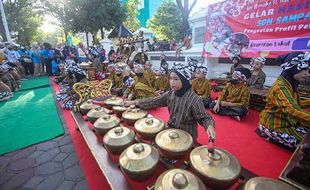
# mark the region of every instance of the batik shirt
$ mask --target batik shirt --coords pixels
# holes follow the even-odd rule
[[[151,86],[152,87],[154,88],[156,79],[155,74],[151,69],[149,69],[145,71],[144,74],[145,78],[149,81],[148,82]]]
[[[114,88],[119,89],[124,87],[123,82],[123,77],[124,76],[120,75],[121,76],[115,75],[115,83]]]
[[[275,82],[269,91],[267,96],[265,109],[261,112],[260,117],[260,124],[271,130],[286,133],[290,135],[295,136],[297,140],[301,141],[303,137],[301,135],[296,129],[298,126],[309,127],[310,125],[310,112],[303,110],[300,106],[301,104],[299,94],[295,92],[290,84],[284,77],[280,76]]]
[[[250,91],[247,85],[245,84],[243,84],[239,86],[228,83],[222,91],[218,99],[220,101],[225,101],[237,104],[237,106],[243,106],[246,108],[248,108],[249,101],[250,95]]]
[[[4,51],[0,50],[0,63],[1,63],[6,60],[6,55],[2,52]]]
[[[136,82],[140,82],[152,88],[153,88],[149,80],[146,80],[148,79],[144,76],[140,77],[136,76],[134,76],[134,81]]]
[[[170,87],[169,78],[166,74],[165,76],[160,76],[156,79],[155,83],[155,87],[154,87],[156,91],[161,90],[161,91],[165,91],[169,90]]]
[[[209,125],[214,126],[214,121],[211,117],[206,111],[203,104],[202,99],[198,97],[198,95],[191,90],[189,90],[181,97],[176,96],[173,91],[169,91],[162,95],[154,98],[139,100],[137,104],[140,108],[147,109],[151,108],[164,106],[168,106],[168,109],[170,116],[167,126],[171,128],[175,128],[184,130],[191,134],[194,140],[196,140],[198,135],[197,123],[201,124],[206,130]]]
[[[116,75],[114,71],[110,73],[109,74],[108,79],[110,79],[111,80],[113,85],[111,86],[114,87],[115,87],[116,83],[115,78],[116,80]]]
[[[192,82],[192,89],[200,98],[205,99],[210,97],[211,91],[210,85],[208,80],[206,79],[201,80],[195,79]]]
[[[252,75],[250,79],[249,80],[248,84],[249,86],[257,89],[261,89],[263,88],[263,84],[265,83],[266,76],[264,72],[262,70],[257,74],[259,75],[253,75],[253,71],[252,74]]]
[[[144,84],[140,82],[135,82],[135,83],[132,88],[131,90],[132,94],[132,98],[130,99],[141,99],[146,98],[153,97],[155,96],[155,92],[153,88],[149,87],[149,86]]]

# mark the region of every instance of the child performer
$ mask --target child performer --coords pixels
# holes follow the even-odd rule
[[[130,94],[126,95],[126,99],[128,96],[128,99],[132,100],[136,99],[140,99],[144,98],[153,97],[155,96],[155,92],[154,89],[145,84],[138,81],[135,81],[132,77],[128,76],[125,76],[123,79],[124,86],[127,88],[126,91],[126,92],[130,92]]]
[[[260,114],[259,127],[256,131],[257,134],[269,141],[290,149],[295,149],[301,141],[302,141],[309,131],[310,121],[310,112],[301,108],[304,106],[310,106],[309,101],[300,99],[299,93],[297,89],[299,84],[303,83],[306,79],[310,77],[310,52],[305,52],[297,56],[292,53],[289,57],[295,56],[292,60],[288,60],[288,62],[282,64],[283,71],[274,83],[269,91],[266,101],[266,105],[264,109]]]
[[[163,94],[170,89],[169,78],[169,76],[166,70],[167,69],[165,69],[161,67],[159,71],[157,72],[159,76],[156,79],[155,83],[155,87],[156,95],[158,95],[158,96]]]
[[[192,89],[203,101],[203,103],[205,107],[209,107],[209,105],[211,102],[212,101],[210,97],[211,93],[211,88],[209,82],[206,78],[207,70],[207,68],[202,66],[200,66],[196,68],[195,74],[195,78],[192,82]]]
[[[266,78],[266,74],[263,72],[262,68],[266,61],[266,58],[262,57],[254,57],[256,58],[252,58],[251,62],[250,62],[252,73],[251,77],[248,82],[249,87],[251,88],[262,89]]]
[[[168,128],[176,128],[184,130],[191,134],[193,138],[195,143],[197,143],[198,130],[197,129],[197,123],[201,124],[204,127],[208,134],[209,138],[214,139],[215,137],[214,125],[214,121],[211,117],[205,110],[203,103],[199,96],[191,90],[190,80],[191,78],[192,72],[188,66],[179,65],[173,67],[170,76],[170,82],[171,90],[162,95],[157,97],[133,101],[125,101],[122,103],[126,106],[135,105],[141,108],[145,109],[163,106],[168,106],[170,116],[169,120],[167,124]]]
[[[210,110],[215,113],[222,115],[227,115],[235,117],[238,120],[240,120],[240,117],[244,116],[247,114],[250,95],[250,91],[247,85],[247,81],[251,76],[251,72],[249,69],[245,68],[237,68],[233,73],[231,82],[227,84],[216,101],[212,101],[210,105]]]
[[[134,67],[134,71],[136,75],[134,78],[134,79],[136,82],[140,82],[152,88],[153,88],[149,80],[147,80],[146,76],[144,74],[145,70],[144,65],[140,64],[135,64]]]
[[[152,65],[150,61],[146,61],[145,66],[145,70],[144,75],[147,80],[151,86],[152,87],[154,88],[156,79],[154,71],[152,69]]]

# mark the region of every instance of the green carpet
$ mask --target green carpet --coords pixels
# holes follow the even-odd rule
[[[32,89],[43,87],[45,87],[49,86],[49,78],[46,76],[42,76],[38,77],[35,77],[27,79],[29,80],[21,81],[21,88],[18,90],[21,91]]]
[[[0,102],[0,155],[37,143],[56,137],[64,133],[59,116],[58,115],[50,87],[44,87],[26,91],[14,92],[14,96],[10,101]]]

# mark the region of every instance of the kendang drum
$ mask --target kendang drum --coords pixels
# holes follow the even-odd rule
[[[273,179],[264,177],[254,177],[247,181],[245,185],[244,186],[243,190],[297,190],[297,189],[285,183],[278,180]]]
[[[107,132],[103,138],[103,143],[108,152],[110,152],[114,154],[119,154],[124,150],[135,142],[135,138],[134,140],[135,135],[134,131],[128,128],[121,125],[122,126],[113,128]]]
[[[182,158],[192,147],[193,143],[193,139],[191,135],[185,131],[179,129],[175,129],[171,128],[173,129],[167,129],[162,131],[156,135],[155,142],[157,145],[161,154],[162,155],[166,158],[174,160]]]
[[[95,132],[101,135],[105,135],[109,130],[119,125],[120,121],[120,119],[112,115],[106,115],[102,117],[101,117],[95,121],[94,126]]]
[[[163,120],[153,117],[146,117],[148,118],[143,118],[136,121],[134,125],[136,131],[142,139],[149,140],[154,140],[157,134],[165,128],[165,124]]]
[[[88,113],[88,111],[92,110],[90,109],[100,108],[100,106],[95,104],[93,104],[91,100],[88,100],[84,102],[80,105],[80,111],[82,115],[84,115]]]
[[[128,110],[122,113],[122,117],[123,119],[127,124],[133,126],[136,121],[142,118],[147,117],[147,113],[148,114],[146,110],[143,110],[139,108],[129,108]]]
[[[205,182],[206,186],[210,187],[214,189],[225,189],[233,185],[239,178],[241,171],[241,167],[239,161],[231,154],[225,150],[220,148],[215,148],[209,151],[207,146],[201,146],[194,149],[190,154],[190,163],[195,174],[204,182]]]
[[[206,188],[202,181],[196,176],[190,172],[182,169],[171,169],[161,174],[157,179],[155,185],[155,190],[178,190],[182,189],[195,190],[206,190]]]
[[[123,101],[123,99],[119,97],[112,96],[112,97],[107,99],[103,101],[105,107],[109,109],[112,109],[113,106],[119,106]]]
[[[154,173],[159,162],[159,153],[157,149],[152,146],[148,144],[142,143],[137,143],[130,146],[126,149],[124,150],[120,156],[119,161],[121,168],[128,177],[133,179],[140,180],[144,180]]]
[[[90,122],[93,123],[99,118],[113,113],[112,111],[102,107],[99,107],[92,109],[87,113],[87,117]]]

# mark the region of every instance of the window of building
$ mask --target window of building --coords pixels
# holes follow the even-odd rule
[[[205,26],[201,26],[203,27],[198,27],[194,29],[194,42],[195,44],[204,43],[205,35]]]

